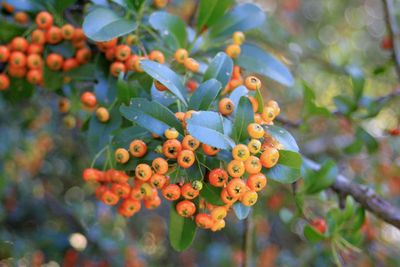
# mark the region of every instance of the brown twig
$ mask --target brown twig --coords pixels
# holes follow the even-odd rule
[[[354,183],[349,180],[349,179],[342,175],[338,175],[335,181],[331,187],[334,191],[340,195],[346,196],[349,195],[353,197],[361,206],[372,213],[379,218],[388,223],[400,229],[400,209],[399,209],[380,196],[376,194],[374,190],[366,186]],[[314,170],[319,170],[321,166],[317,163],[308,159],[304,159],[309,167]]]
[[[395,63],[396,70],[399,80],[400,78],[400,36],[398,26],[396,21],[396,17],[394,13],[395,9],[394,10],[393,0],[383,0],[384,11],[385,13],[385,18],[390,38],[391,38],[393,45],[393,47],[392,56]]]

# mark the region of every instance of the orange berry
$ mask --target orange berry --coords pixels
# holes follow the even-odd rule
[[[150,184],[154,187],[158,189],[159,189],[163,188],[167,181],[166,177],[164,175],[156,173],[155,173],[151,176],[150,180]]]
[[[25,67],[27,62],[27,59],[24,53],[17,51],[10,53],[9,61],[10,67],[14,67],[18,68]]]
[[[165,7],[168,4],[168,0],[153,0],[153,4],[156,8],[160,9]]]
[[[155,50],[153,50],[149,55],[149,59],[157,62],[161,64],[164,64],[165,63],[165,59],[164,55],[161,51]]]
[[[259,107],[259,103],[258,103],[257,99],[251,96],[248,96],[248,98],[250,101],[252,105],[253,111],[253,112],[257,112]]]
[[[6,62],[9,58],[10,55],[10,51],[8,47],[3,45],[0,45],[0,62]]]
[[[202,144],[202,149],[205,154],[209,156],[213,156],[219,153],[220,149],[219,149],[215,147],[210,146],[206,144]]]
[[[195,59],[191,58],[186,58],[184,61],[184,65],[186,69],[190,71],[195,73],[198,72],[200,66],[198,62]]]
[[[21,78],[25,77],[27,70],[25,67],[18,67],[10,66],[9,70],[8,68],[8,73],[10,77]]]
[[[259,173],[262,169],[262,165],[259,158],[254,156],[250,156],[245,162],[245,168],[246,172],[250,174],[254,174]]]
[[[263,149],[265,149],[263,153],[261,154],[260,159],[262,165],[266,168],[271,168],[276,165],[279,159],[279,152],[276,148],[270,147],[266,147]]]
[[[156,89],[160,91],[165,91],[169,89],[164,85],[158,81],[156,80],[154,80],[154,85]]]
[[[219,111],[221,114],[226,116],[231,114],[234,110],[234,105],[231,99],[227,98],[224,98],[219,101]]]
[[[33,69],[41,69],[43,64],[43,62],[42,57],[37,54],[30,54],[32,55],[28,55],[27,60],[27,64],[28,68]]]
[[[92,168],[86,168],[85,170],[84,168],[83,175],[82,173],[83,178],[86,182],[93,181],[99,181],[103,175],[102,172],[96,169]]]
[[[0,73],[0,91],[5,90],[9,87],[10,83],[10,81],[7,75],[5,74]]]
[[[245,170],[244,164],[243,161],[236,160],[232,160],[228,165],[227,168],[229,175],[236,178],[236,177],[240,177],[244,174]]]
[[[238,197],[231,196],[228,192],[227,187],[223,188],[220,195],[221,199],[224,203],[230,205],[228,204],[232,204],[236,202],[238,198]]]
[[[55,26],[52,26],[47,30],[46,35],[46,40],[49,44],[53,44],[53,45],[58,43],[62,41],[63,37],[62,36],[62,32],[60,28]]]
[[[208,177],[210,184],[216,187],[223,187],[226,183],[228,180],[228,174],[225,170],[218,168],[219,169],[215,169],[211,170],[208,176]]]
[[[142,181],[146,181],[150,179],[153,173],[152,172],[151,167],[147,164],[141,163],[136,166],[135,171],[136,178]]]
[[[97,102],[96,96],[91,92],[87,91],[83,93],[80,98],[82,104],[86,107],[90,108],[94,108],[96,106]]]
[[[136,44],[138,41],[138,36],[134,34],[130,34],[126,37],[125,42],[126,44],[130,46],[131,45]]]
[[[250,152],[247,146],[243,144],[239,144],[235,146],[232,151],[232,155],[235,160],[244,161],[245,161],[249,158],[250,154]]]
[[[267,179],[264,174],[260,173],[256,173],[258,174],[253,174],[249,176],[246,183],[248,187],[252,190],[257,192],[262,190],[265,187],[267,183]]]
[[[162,147],[162,151],[164,155],[165,156],[170,159],[176,159],[181,151],[182,149],[181,143],[176,139],[172,139],[165,141]]]
[[[45,32],[39,29],[35,29],[31,34],[31,39],[32,43],[40,45],[44,45],[46,43],[46,39]]]
[[[16,51],[25,52],[28,48],[29,44],[27,40],[25,38],[21,37],[17,37],[13,38],[10,44],[12,49],[12,50]]]
[[[250,206],[254,205],[257,201],[258,197],[258,194],[254,191],[248,191],[244,193],[241,198],[241,203],[246,206]]]
[[[195,80],[191,79],[189,79],[186,84],[186,89],[187,87],[188,92],[192,93],[198,88],[198,84]]]
[[[68,98],[63,97],[63,98],[60,99],[58,103],[58,108],[59,112],[63,113],[67,113],[70,109],[71,108],[71,104]]]
[[[181,49],[176,50],[175,54],[174,55],[175,60],[179,63],[183,64],[188,57],[188,51],[185,49],[179,48]]]
[[[167,200],[172,201],[179,199],[181,195],[181,190],[179,186],[175,184],[170,184],[166,186],[162,189],[162,194]]]
[[[193,151],[189,150],[183,150],[178,154],[177,161],[178,163],[181,168],[189,168],[194,164],[195,160],[195,156]]]
[[[187,135],[183,138],[182,143],[182,148],[186,150],[189,150],[194,151],[200,146],[200,142],[192,136],[191,135]]]
[[[164,131],[164,136],[168,139],[174,139],[178,138],[179,134],[179,132],[174,128],[169,128]]]
[[[27,13],[19,11],[15,13],[14,18],[16,22],[22,24],[26,24],[29,20],[29,15],[28,17]]]
[[[151,198],[147,199],[144,200],[144,202],[145,208],[151,210],[156,208],[161,205],[161,200],[159,196],[158,195]]]
[[[190,183],[185,183],[181,188],[181,195],[186,199],[191,199],[189,200],[196,198],[199,194],[199,190],[194,189],[192,184]]]
[[[245,40],[245,36],[243,32],[237,31],[235,32],[234,32],[232,36],[233,42],[234,44],[239,45],[239,46],[243,44]]]
[[[127,45],[122,44],[117,46],[116,45],[115,55],[116,59],[120,61],[124,61],[128,59],[130,57],[131,53],[131,48]]]
[[[100,122],[105,123],[109,121],[110,117],[109,111],[104,107],[100,107],[96,109],[96,113],[95,113],[97,118]]]
[[[261,142],[257,139],[251,139],[247,146],[248,146],[249,150],[251,154],[256,154],[261,151],[262,146]]]
[[[238,178],[234,178],[228,183],[226,188],[229,195],[235,198],[240,197],[246,190],[246,185],[244,181],[242,179]]]
[[[227,215],[227,211],[226,207],[222,206],[217,206],[219,207],[215,207],[211,212],[211,216],[213,220],[220,220],[224,219]]]
[[[110,190],[106,190],[102,195],[101,198],[102,202],[106,204],[106,205],[113,206],[117,204],[119,200],[119,196]]]
[[[113,62],[110,66],[110,72],[114,77],[118,77],[120,73],[124,73],[126,72],[126,68],[124,64],[121,62],[115,61],[117,62]]]
[[[261,83],[261,82],[257,77],[253,76],[248,76],[245,80],[245,85],[247,89],[253,91],[261,89],[262,84]]]
[[[318,232],[322,234],[324,234],[326,231],[327,227],[326,222],[325,220],[321,218],[316,218],[318,219],[315,219],[311,222],[311,226]]]
[[[215,232],[220,230],[224,228],[225,226],[225,222],[222,218],[222,220],[218,220],[214,222],[211,228],[211,231]]]
[[[134,199],[125,199],[121,204],[118,209],[118,213],[126,217],[130,217],[132,216],[141,209],[141,203],[138,201]]]
[[[130,192],[131,189],[129,184],[127,183],[113,183],[111,187],[111,191],[118,195],[121,198],[127,198],[129,196]]]
[[[66,59],[63,63],[63,64],[62,68],[64,72],[67,72],[79,66],[79,65],[78,61],[74,58],[70,58]]]
[[[41,11],[43,12],[38,13],[36,17],[35,21],[39,29],[43,29],[46,30],[50,28],[53,24],[53,18],[51,14],[45,11]]]
[[[267,106],[272,108],[274,111],[274,115],[277,116],[280,114],[280,109],[279,105],[276,101],[272,100],[271,100],[267,102]]]
[[[273,107],[266,106],[268,107],[264,107],[264,109],[261,115],[262,119],[267,123],[268,123],[272,122],[276,115],[275,114],[276,112]]]
[[[41,45],[35,44],[33,43],[28,46],[27,54],[29,55],[32,54],[41,54],[43,53],[44,47]]]
[[[164,159],[160,157],[156,158],[152,161],[152,166],[154,170],[157,174],[166,174],[168,171],[168,162]]]
[[[29,83],[36,85],[41,83],[43,78],[42,71],[37,69],[32,69],[28,71],[26,75],[26,78]]]
[[[62,56],[58,54],[54,53],[52,53],[48,55],[46,59],[46,63],[50,70],[57,71],[61,69],[63,65],[63,61],[64,61]]]
[[[188,200],[184,200],[179,202],[178,202],[176,206],[176,210],[179,215],[183,217],[191,217],[196,211],[196,207],[194,203]]]
[[[122,148],[118,148],[115,152],[115,160],[119,163],[124,164],[129,161],[129,157],[130,157],[129,153],[126,149]]]
[[[91,50],[88,48],[82,48],[78,50],[77,49],[76,55],[76,59],[79,63],[80,64],[85,64],[89,62],[91,58],[92,54]]]
[[[259,139],[263,137],[265,132],[263,127],[260,124],[256,123],[250,123],[247,127],[247,131],[251,138]]]
[[[213,224],[213,220],[209,214],[203,213],[198,213],[195,218],[195,222],[197,226],[197,227],[205,229],[207,229],[211,228]]]
[[[229,44],[231,45],[228,45],[225,51],[226,54],[230,57],[234,59],[235,59],[240,55],[241,51],[241,49],[239,45],[233,44]]]
[[[79,43],[86,40],[87,39],[82,29],[80,28],[75,28],[74,33],[72,39],[73,43]]]
[[[75,27],[70,24],[66,24],[61,27],[62,38],[66,40],[72,40],[73,37],[75,32]]]
[[[132,156],[137,157],[142,157],[146,154],[147,150],[147,145],[142,140],[136,139],[130,143],[129,149],[129,153],[130,152]]]

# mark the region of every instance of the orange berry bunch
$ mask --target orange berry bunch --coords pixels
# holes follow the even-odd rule
[[[243,32],[237,31],[233,33],[232,38],[232,44],[230,44],[226,47],[225,51],[228,56],[234,59],[235,59],[239,56],[241,52],[241,48],[239,47],[244,43],[245,39],[245,36]]]
[[[81,28],[76,28],[69,24],[65,24],[59,27],[54,24],[53,16],[45,11],[38,13],[35,19],[36,27],[28,37],[20,36],[14,37],[8,45],[0,45],[0,63],[8,63],[5,72],[0,74],[0,90],[4,90],[8,88],[10,84],[9,76],[20,79],[25,77],[29,83],[36,85],[43,85],[43,69],[45,65],[52,71],[62,71],[67,72],[81,65],[88,63],[92,55],[91,51],[86,44],[86,38]],[[57,45],[64,41],[70,41],[75,49],[74,57],[69,58],[65,58],[60,54],[47,49],[46,45]]]

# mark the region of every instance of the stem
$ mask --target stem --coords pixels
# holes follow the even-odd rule
[[[90,168],[94,168],[93,167],[97,160],[103,153],[108,147],[108,145],[107,145],[101,149],[94,157],[91,163]]]
[[[253,231],[254,227],[253,216],[253,212],[251,208],[249,215],[244,221],[243,240],[242,244],[243,256],[242,263],[242,267],[250,267],[251,263],[252,255]]]

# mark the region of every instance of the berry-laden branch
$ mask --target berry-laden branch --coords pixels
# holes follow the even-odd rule
[[[395,8],[394,10],[393,0],[383,0],[383,6],[385,14],[385,17],[390,38],[392,40],[393,46],[393,57],[395,64],[397,74],[399,79],[400,79],[400,35],[396,20],[396,18],[394,12]]]
[[[337,194],[345,196],[350,195],[360,204],[366,209],[384,221],[400,229],[400,209],[399,209],[380,196],[372,189],[366,186],[357,184],[352,182],[344,176],[339,174],[336,178],[336,181],[331,185],[331,189],[333,189]],[[317,163],[309,159],[305,159],[309,167],[313,170],[319,170],[321,166]]]

